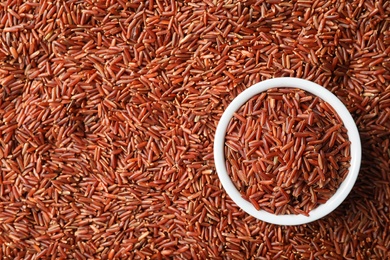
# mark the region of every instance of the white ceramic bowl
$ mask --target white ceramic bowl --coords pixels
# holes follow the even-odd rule
[[[359,172],[361,161],[361,143],[358,131],[355,123],[350,113],[340,100],[332,93],[323,87],[313,82],[307,80],[296,78],[274,78],[257,83],[244,91],[235,98],[224,112],[218,124],[216,131],[214,145],[214,156],[216,168],[219,178],[224,188],[228,194],[237,205],[247,213],[260,220],[270,223],[281,225],[298,225],[308,223],[314,221],[323,217],[335,210],[345,199],[353,188]],[[236,188],[229,176],[225,164],[225,156],[224,152],[226,129],[234,113],[251,98],[256,95],[271,88],[276,88],[283,87],[298,88],[309,92],[319,97],[330,104],[336,111],[342,120],[344,125],[348,131],[348,138],[351,143],[350,150],[351,161],[348,175],[339,187],[335,194],[324,204],[322,204],[309,212],[309,216],[299,215],[278,215],[272,214],[263,210],[256,210],[254,206],[249,202],[241,197],[240,193]]]

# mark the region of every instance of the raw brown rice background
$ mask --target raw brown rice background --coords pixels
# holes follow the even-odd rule
[[[390,169],[389,165],[390,105],[390,2],[385,0],[364,0],[224,1],[220,0],[186,1],[129,1],[71,0],[37,1],[5,0],[0,5],[0,257],[6,259],[346,259],[385,259],[390,257]],[[351,112],[358,125],[363,145],[363,161],[358,181],[348,199],[333,213],[311,224],[291,227],[270,225],[254,219],[239,209],[225,193],[216,174],[213,159],[213,138],[219,118],[232,99],[249,86],[262,80],[282,76],[291,76],[309,79],[324,86],[338,96]]]

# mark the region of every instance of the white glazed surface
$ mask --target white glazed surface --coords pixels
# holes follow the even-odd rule
[[[252,86],[241,93],[233,100],[223,114],[217,126],[214,143],[214,156],[216,168],[219,178],[224,188],[233,201],[242,209],[249,214],[258,219],[266,222],[281,225],[298,225],[308,223],[314,221],[323,217],[335,210],[345,199],[352,189],[356,181],[359,172],[361,161],[361,143],[358,131],[355,123],[350,113],[341,101],[332,93],[316,83],[307,80],[296,78],[289,78],[288,77],[271,79],[260,82]],[[277,87],[283,87],[298,88],[309,92],[319,97],[330,104],[339,115],[348,131],[348,137],[351,143],[350,150],[351,159],[349,173],[334,195],[325,203],[310,211],[309,216],[299,215],[278,215],[272,214],[263,210],[258,211],[251,203],[241,197],[241,195],[229,177],[225,164],[225,156],[224,151],[226,130],[229,123],[235,112],[251,98],[256,95],[271,88]]]

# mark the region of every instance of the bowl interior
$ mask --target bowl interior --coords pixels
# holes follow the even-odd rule
[[[361,160],[361,143],[357,127],[350,113],[341,101],[332,93],[323,87],[313,82],[307,80],[296,78],[274,78],[257,83],[244,91],[235,98],[224,112],[217,127],[214,144],[214,156],[216,168],[219,178],[224,188],[228,194],[237,205],[246,212],[254,217],[266,222],[281,225],[297,225],[311,222],[323,217],[331,212],[339,206],[346,198],[352,189],[356,181],[359,172]],[[299,215],[278,215],[272,214],[263,210],[258,211],[251,203],[241,197],[240,193],[236,188],[229,176],[225,164],[225,156],[224,151],[226,130],[230,120],[235,112],[252,97],[271,88],[278,88],[276,87],[293,88],[298,88],[312,93],[331,105],[338,114],[347,130],[350,143],[350,152],[351,160],[348,174],[335,193],[325,204],[322,204],[310,211],[309,216]]]

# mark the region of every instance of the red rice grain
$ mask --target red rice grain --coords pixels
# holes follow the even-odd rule
[[[162,259],[166,258],[187,259],[389,259],[389,182],[389,104],[390,2],[381,0],[342,1],[251,1],[194,0],[186,1],[103,1],[27,1],[7,0],[0,4],[0,258],[9,259]],[[357,122],[363,143],[363,161],[358,181],[346,202],[329,216],[308,225],[292,227],[279,227],[258,221],[241,211],[225,193],[216,174],[213,159],[213,142],[216,125],[225,108],[243,90],[259,81],[279,76],[290,76],[310,79],[332,91],[347,107]],[[328,140],[337,148],[340,135],[331,135]],[[285,196],[282,191],[275,204],[283,205]],[[266,162],[258,160],[257,169],[267,168]],[[250,147],[254,156],[259,143],[253,142]],[[307,159],[300,163],[314,168]],[[244,138],[259,138],[260,132]],[[260,155],[274,152],[260,150]],[[313,141],[307,147],[319,145]]]
[[[349,163],[349,143],[346,129],[333,109],[325,102],[302,90],[294,89],[277,88],[268,90],[265,95],[259,94],[252,98],[235,113],[229,124],[225,152],[228,171],[241,195],[252,203],[257,210],[263,209],[269,212],[280,214],[302,214],[306,215],[320,204],[325,203],[336,190],[348,173]],[[255,131],[260,131],[260,135],[255,137]],[[246,129],[246,134],[241,133],[241,129]],[[257,111],[261,112],[261,116],[255,115]],[[338,136],[329,140],[331,136]],[[261,166],[255,164],[262,162]],[[253,142],[259,145],[253,146]],[[254,106],[257,110],[252,110]]]

